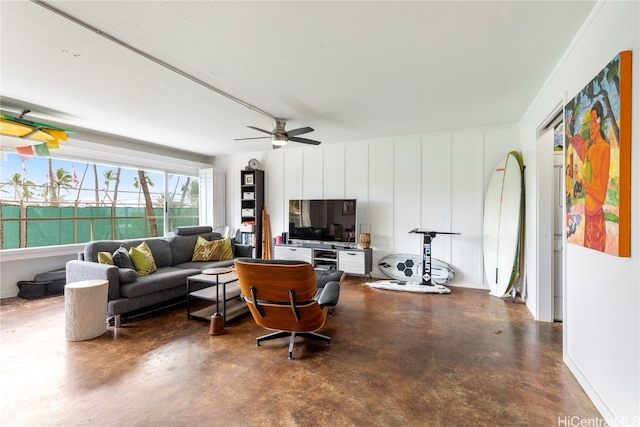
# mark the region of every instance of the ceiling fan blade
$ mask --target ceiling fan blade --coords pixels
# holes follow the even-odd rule
[[[267,134],[272,135],[272,132],[262,129],[252,126],[246,126],[249,128],[262,132]]]
[[[304,128],[299,128],[291,130],[286,132],[289,137],[294,136],[300,135],[314,131],[314,129],[310,127],[302,127]]]
[[[262,139],[271,139],[271,137],[251,137],[247,138],[239,138],[233,140],[235,141],[247,140]]]
[[[321,142],[305,138],[295,137],[293,137],[289,136],[288,139],[290,141],[314,145],[319,145],[322,143]]]

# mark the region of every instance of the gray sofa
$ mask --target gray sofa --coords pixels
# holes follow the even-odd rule
[[[210,241],[222,238],[219,233],[213,232],[210,226],[176,227],[173,236],[154,238],[107,241],[93,241],[86,244],[83,252],[78,253],[78,260],[69,261],[66,265],[66,275],[67,283],[93,279],[104,279],[109,281],[108,302],[108,317],[114,317],[115,326],[120,327],[123,315],[138,310],[154,306],[186,296],[186,277],[199,274],[205,269],[233,265],[234,260],[198,262],[191,262],[196,241],[199,235]],[[112,253],[122,246],[126,249],[137,246],[144,241],[148,244],[158,269],[149,275],[137,277],[129,284],[123,275],[128,272],[113,265],[98,263],[98,252]],[[252,246],[237,244],[232,238],[231,243],[234,258],[241,257],[252,257]]]

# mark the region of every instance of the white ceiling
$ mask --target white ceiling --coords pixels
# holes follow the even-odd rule
[[[46,4],[213,87],[254,106],[272,116],[287,119],[287,130],[310,125],[316,132],[302,135],[325,144],[514,123],[524,114],[593,8],[595,1],[424,1],[420,2],[306,1],[289,2],[203,1],[50,1]],[[1,29],[1,90],[3,111],[33,110],[28,118],[54,121],[72,128],[84,128],[212,156],[244,151],[269,150],[270,140],[232,141],[236,138],[264,136],[246,125],[271,129],[271,118],[237,103],[32,1],[0,1]]]

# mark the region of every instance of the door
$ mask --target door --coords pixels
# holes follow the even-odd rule
[[[554,182],[553,209],[554,243],[553,266],[554,272],[553,276],[554,288],[554,302],[553,306],[554,314],[554,321],[563,321],[563,315],[563,237],[564,229],[563,225],[565,216],[564,213],[565,177],[563,162],[563,152],[558,152],[554,154]]]

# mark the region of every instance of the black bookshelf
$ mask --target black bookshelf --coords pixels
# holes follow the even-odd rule
[[[264,204],[264,170],[241,170],[241,243],[255,246],[255,258],[262,258],[262,211]]]

